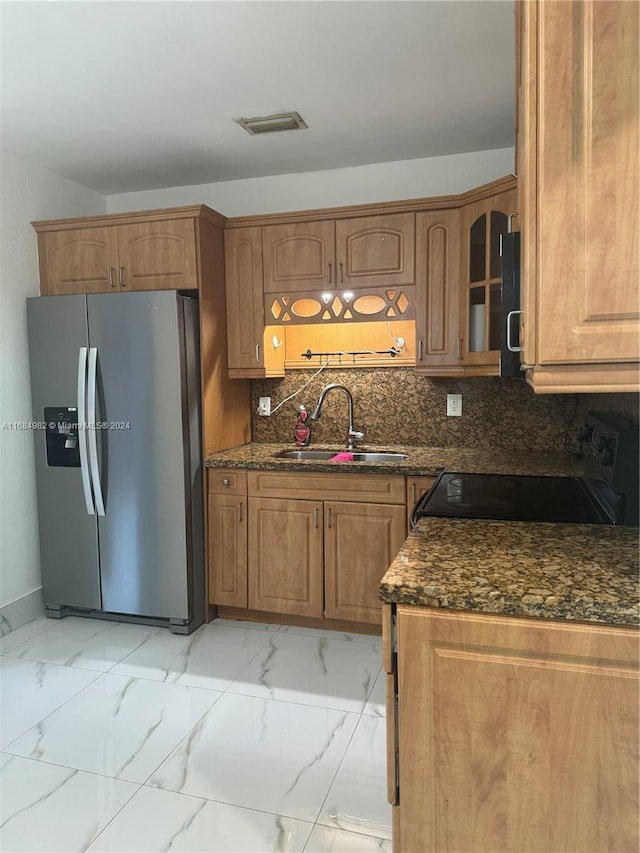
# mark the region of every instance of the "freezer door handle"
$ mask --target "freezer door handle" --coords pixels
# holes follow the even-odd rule
[[[91,490],[87,449],[86,426],[86,381],[87,359],[87,347],[80,347],[78,361],[77,392],[77,404],[78,436],[80,455],[80,465],[86,509],[89,515],[95,515],[95,509]]]
[[[96,405],[97,347],[89,347],[88,364],[87,409],[88,442],[91,476],[97,516],[104,516],[105,512],[98,465],[97,440]]]

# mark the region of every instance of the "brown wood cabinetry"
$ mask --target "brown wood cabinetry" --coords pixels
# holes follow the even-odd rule
[[[248,607],[247,582],[247,477],[244,471],[209,469],[208,482],[208,550],[209,602],[217,604],[238,607]]]
[[[462,210],[461,278],[460,293],[460,359],[465,375],[497,375],[499,371],[500,343],[502,334],[501,323],[501,277],[500,236],[507,232],[510,214],[516,213],[516,191],[515,189],[492,195],[464,206]]]
[[[585,0],[566,2],[532,0],[518,4],[519,40],[518,169],[521,214],[524,360],[530,367],[526,378],[537,392],[606,391],[637,391],[639,386],[640,338],[639,198],[640,190],[638,3]]]
[[[246,228],[229,228],[225,230],[225,265],[229,371],[232,378],[256,378],[284,376],[284,346],[274,346],[273,336],[280,341],[285,332],[279,327],[265,325],[263,291],[262,230],[259,226]]]
[[[405,507],[342,501],[327,501],[324,505],[324,531],[325,617],[374,624],[381,622],[381,604],[378,594],[381,579],[401,547],[406,537]]]
[[[226,517],[229,528],[220,542],[212,542],[210,553],[210,603],[266,613],[358,623],[373,626],[381,623],[381,605],[378,594],[380,580],[403,543],[406,535],[405,478],[401,476],[308,474],[261,471],[245,471],[248,497],[248,525],[242,526],[241,497],[246,493],[232,481],[225,484],[232,472],[216,471],[216,486],[210,469],[210,529],[215,537]],[[235,539],[244,536],[245,551]]]
[[[198,261],[198,224],[203,215],[203,207],[86,218],[81,220],[62,220],[33,223],[38,235],[41,294],[48,295],[136,290],[195,289],[199,288]],[[222,225],[224,220],[216,215],[214,224]]]
[[[315,291],[335,287],[336,277],[335,254],[335,229],[334,222],[330,220],[322,220],[315,222],[305,222],[268,225],[262,228],[264,275],[264,293]]]
[[[323,590],[322,501],[262,498],[251,496],[249,502],[249,608],[256,610],[320,618],[323,614]]]
[[[39,235],[40,286],[42,295],[106,292],[119,289],[118,274],[119,260],[118,253],[117,228],[108,227],[74,228],[66,230],[45,232]]]
[[[431,375],[462,375],[463,370],[460,358],[460,320],[459,313],[460,295],[460,249],[461,235],[460,212],[457,208],[416,214],[416,372]]]
[[[425,608],[397,606],[397,654],[389,641],[385,666],[398,686],[388,691],[392,704],[397,690],[397,776],[395,748],[390,747],[390,799],[394,801],[394,853],[438,853],[443,850],[480,851],[561,850],[576,853],[592,850],[636,851],[638,847],[638,735],[639,727],[638,632],[634,629],[436,611]],[[394,727],[387,728],[391,738],[395,738]]]
[[[336,220],[336,262],[337,266],[336,287],[353,289],[382,286],[389,287],[415,284],[415,216],[412,212]]]
[[[506,232],[509,215],[516,212],[515,178],[504,178],[450,199],[441,210],[418,211],[416,217],[416,373],[428,376],[457,376],[494,375],[498,373],[500,337],[501,284],[500,234]]]
[[[351,289],[385,286],[410,285],[415,282],[414,248],[415,238],[415,218],[412,212],[344,219],[309,221],[268,225],[263,227],[264,293],[282,293],[319,292],[324,290]]]

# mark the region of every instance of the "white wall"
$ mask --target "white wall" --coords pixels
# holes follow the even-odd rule
[[[33,220],[97,214],[106,212],[106,199],[101,194],[65,179],[3,151],[0,160],[0,219],[0,561],[0,608],[5,608],[39,589],[41,584],[35,487],[33,437],[32,431],[17,431],[1,428],[11,422],[28,422],[32,420],[30,392],[25,297],[39,295],[36,235],[29,223]]]
[[[289,174],[191,186],[118,194],[107,197],[107,208],[110,213],[203,203],[229,217],[418,198],[459,193],[514,172],[514,148],[493,150],[297,174]]]

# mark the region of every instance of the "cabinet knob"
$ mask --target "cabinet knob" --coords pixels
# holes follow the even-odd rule
[[[222,479],[222,485],[225,486],[225,487],[230,485],[230,480],[226,477]]]

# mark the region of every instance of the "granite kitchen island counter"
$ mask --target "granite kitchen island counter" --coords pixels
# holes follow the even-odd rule
[[[209,455],[204,461],[205,467],[220,468],[241,468],[262,470],[392,474],[416,476],[436,476],[443,470],[455,472],[538,475],[543,476],[581,476],[583,469],[581,461],[564,452],[537,452],[486,450],[454,447],[388,446],[359,445],[357,451],[392,451],[406,454],[407,459],[395,462],[335,462],[324,460],[307,460],[301,461],[274,457],[279,451],[296,449],[294,444],[260,443],[253,442]],[[334,449],[336,453],[345,450],[338,445],[324,445],[312,444],[309,449],[319,450]]]
[[[622,626],[637,626],[639,613],[639,528],[606,525],[542,523],[440,518],[423,518],[409,536],[381,582],[380,596],[383,602],[460,611],[588,622]]]

